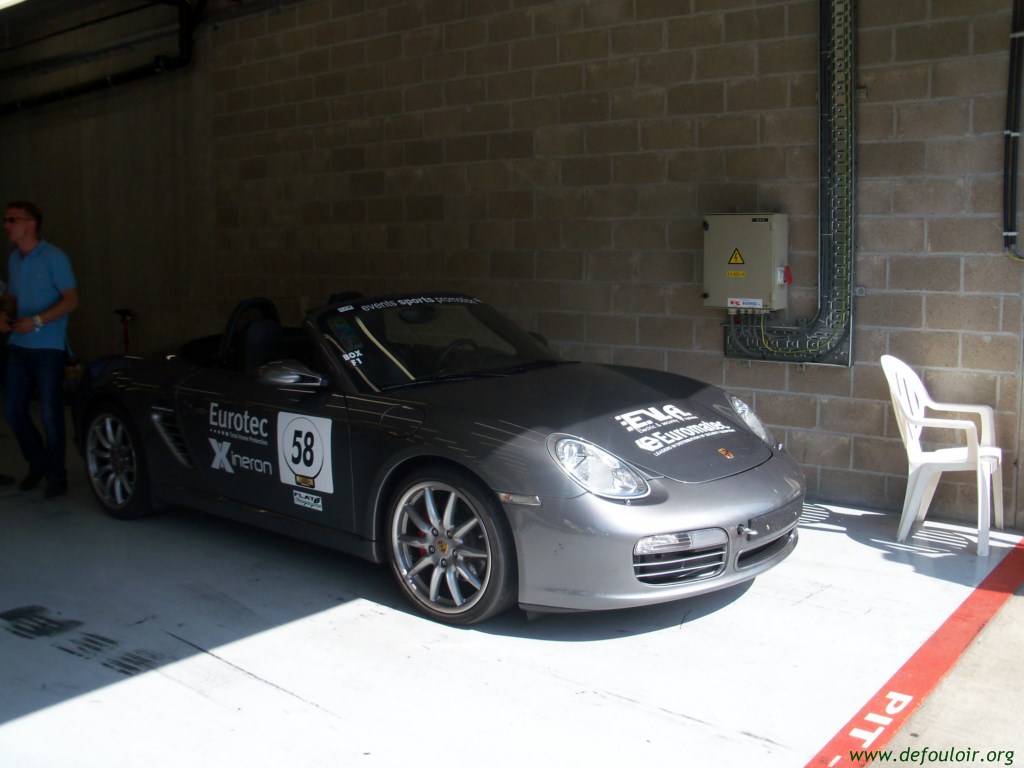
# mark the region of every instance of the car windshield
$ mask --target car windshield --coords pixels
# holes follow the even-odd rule
[[[560,358],[542,342],[487,305],[470,297],[455,295],[417,295],[353,302],[321,315],[321,325],[326,337],[357,381],[374,391],[459,378],[508,375],[528,369],[561,363]]]

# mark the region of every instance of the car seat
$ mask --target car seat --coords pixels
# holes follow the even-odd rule
[[[282,329],[278,321],[274,318],[259,318],[247,324],[242,330],[242,370],[246,373],[255,373],[259,367],[269,362],[285,357],[286,346]]]

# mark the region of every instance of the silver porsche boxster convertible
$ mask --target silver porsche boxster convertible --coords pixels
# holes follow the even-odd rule
[[[429,293],[368,298],[343,293],[307,315],[299,328],[283,328],[273,302],[258,297],[239,303],[221,334],[191,341],[172,353],[149,358],[115,357],[92,363],[75,400],[76,432],[96,499],[113,517],[134,518],[177,504],[240,520],[388,565],[413,606],[436,621],[472,624],[515,605],[536,612],[610,609],[679,599],[748,581],[782,561],[796,546],[805,485],[802,472],[743,401],[714,386],[666,372],[564,361],[543,342],[487,305],[469,296]]]

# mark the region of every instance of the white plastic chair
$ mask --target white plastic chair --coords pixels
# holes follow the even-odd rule
[[[977,555],[987,557],[990,515],[994,508],[996,528],[1003,528],[1002,451],[995,443],[993,410],[990,406],[935,402],[929,395],[917,374],[900,359],[885,354],[881,361],[888,383],[901,436],[907,452],[909,465],[907,490],[896,541],[902,542],[906,539],[915,521],[924,520],[942,472],[952,471],[975,471],[977,479],[978,511],[978,534]],[[966,445],[929,451],[922,450],[920,439],[921,433],[925,427],[964,433]],[[972,413],[980,415],[981,433],[979,437],[976,423],[969,419],[939,418],[925,416],[928,411],[951,413]]]

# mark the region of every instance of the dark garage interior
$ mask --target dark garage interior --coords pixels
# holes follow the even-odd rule
[[[0,721],[0,763],[52,766],[24,740],[56,727],[69,728],[69,743],[90,744],[73,697],[100,697],[105,712],[132,712],[111,736],[123,741],[147,721],[130,703],[156,672],[202,662],[210,668],[161,673],[158,711],[170,713],[169,733],[187,733],[188,690],[212,683],[199,708],[208,724],[249,698],[248,685],[304,680],[300,661],[290,657],[281,680],[247,665],[250,658],[308,655],[308,664],[330,666],[332,637],[344,647],[342,667],[288,691],[295,699],[230,722],[251,746],[282,720],[296,735],[320,728],[343,746],[302,753],[305,765],[397,764],[402,749],[374,747],[405,719],[382,713],[353,741],[343,722],[361,715],[320,689],[347,684],[363,694],[398,668],[412,685],[432,686],[430,647],[472,681],[464,753],[495,747],[494,765],[537,763],[559,732],[513,683],[516,668],[573,723],[563,735],[583,757],[668,756],[673,733],[713,764],[805,765],[810,761],[980,584],[1013,562],[1024,523],[1019,460],[1024,412],[1024,258],[1018,246],[1017,154],[1023,17],[1010,0],[101,0],[28,0],[0,10],[0,181],[6,200],[32,200],[46,212],[45,237],[71,256],[81,300],[68,325],[75,373],[108,354],[155,356],[220,331],[240,300],[268,296],[290,327],[339,294],[468,294],[495,307],[566,359],[685,375],[724,389],[750,403],[807,480],[801,542],[791,559],[751,583],[667,607],[541,617],[512,612],[471,631],[436,627],[405,610],[388,574],[365,563],[185,510],[126,525],[105,518],[91,498],[80,455],[70,447],[71,491],[66,502],[44,501],[0,487],[0,510],[18,505],[0,584],[4,678],[22,692]],[[992,528],[992,555],[978,556],[978,484],[970,471],[942,475],[927,515],[935,535],[893,546],[908,487],[908,458],[881,361],[886,354],[907,362],[937,401],[990,405],[1002,458],[1003,529]],[[782,694],[779,711],[742,707],[735,724],[717,693],[683,713],[668,693],[605,718],[605,702],[643,693],[628,665],[654,678],[703,650],[725,666],[732,629],[744,635],[735,657],[778,660],[797,645],[805,684],[837,664],[826,651],[858,660],[832,682],[844,695],[807,694],[820,712],[807,731],[792,725],[799,696]],[[1006,714],[1019,711],[1024,667],[1013,633],[1020,625],[1020,583],[1009,581],[1007,607],[921,711],[927,719],[964,712],[957,691],[996,710],[986,731],[940,729],[985,754],[1024,749]],[[57,694],[64,668],[28,653],[24,669],[12,664],[27,639],[12,630],[26,605],[65,628],[58,659],[111,658],[119,627],[184,610],[202,631],[191,637],[168,619],[125,642],[145,643],[142,654],[82,673]],[[192,763],[270,765],[289,752],[283,735],[235,753],[210,724],[184,754]],[[65,560],[83,597],[62,602],[58,575],[26,576],[50,548],[50,530],[103,552],[96,563],[79,553]],[[72,613],[100,607],[108,567],[117,606],[103,629]],[[770,223],[776,238],[763,251],[732,234],[738,225]],[[24,468],[4,424],[0,428],[0,472],[20,476]],[[760,268],[771,287],[764,303],[735,290]],[[818,588],[837,599],[807,616],[795,608]],[[622,723],[621,744],[604,735],[582,748],[585,732]],[[228,683],[212,662],[224,660],[250,677]],[[478,707],[508,718],[502,729],[484,729]],[[122,744],[79,764],[126,759]],[[939,749],[904,730],[893,744]],[[542,682],[564,663],[568,690]],[[588,669],[622,664],[618,672],[588,681]],[[774,669],[765,682],[784,690],[788,680]],[[509,746],[533,728],[533,747]],[[983,657],[1001,665],[983,672],[971,659]],[[668,635],[691,625],[695,635],[671,641]],[[725,229],[723,252],[709,245]]]

